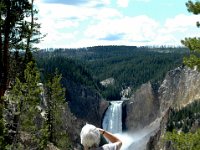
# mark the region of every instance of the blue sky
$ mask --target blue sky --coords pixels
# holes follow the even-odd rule
[[[176,46],[181,45],[180,41],[186,37],[191,37],[198,36],[198,30],[195,25],[199,17],[188,13],[185,4],[188,0],[36,0],[36,6],[39,10],[39,21],[42,25],[41,33],[48,34],[39,45],[40,48],[57,48],[61,47],[68,48],[72,48],[85,47],[99,45],[133,45],[140,46],[171,45]]]

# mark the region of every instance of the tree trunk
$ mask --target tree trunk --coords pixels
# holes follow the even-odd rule
[[[2,25],[0,25],[0,104],[1,102],[1,97],[2,97],[4,93],[3,94],[2,83],[3,79],[2,81],[3,77],[3,52],[2,37]],[[2,20],[1,15],[1,11],[0,14],[0,23]]]
[[[31,0],[31,18],[30,31],[28,33],[27,41],[26,45],[25,60],[25,64],[31,61],[32,61],[33,57],[32,59],[32,56],[30,49],[31,39],[33,33],[34,23],[34,13],[33,6],[34,0]]]
[[[3,102],[2,96],[4,96],[4,94],[7,88],[9,80],[8,82],[8,78],[9,64],[9,38],[11,25],[10,27],[11,20],[10,11],[11,4],[10,0],[6,2],[7,6],[6,4],[7,9],[5,21],[4,39],[3,52],[3,56],[2,60],[3,58],[2,78],[0,89],[0,95],[1,99],[0,103],[4,103]]]

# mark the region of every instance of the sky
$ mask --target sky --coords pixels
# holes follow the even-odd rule
[[[38,22],[41,23],[41,32],[47,35],[37,47],[44,48],[76,48],[103,45],[123,45],[146,46],[160,46],[164,45],[169,46],[182,46],[180,41],[187,37],[198,37],[200,30],[196,27],[196,23],[200,17],[198,15],[194,15],[188,12],[185,4],[188,0],[35,0],[35,6],[39,11],[38,18]]]

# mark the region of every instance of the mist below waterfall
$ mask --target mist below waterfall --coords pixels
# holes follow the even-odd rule
[[[110,102],[110,105],[107,110],[104,117],[102,127],[103,125],[103,129],[108,131],[116,135],[122,142],[122,150],[145,150],[146,148],[146,144],[150,136],[153,135],[155,130],[158,129],[159,125],[159,119],[156,120],[149,125],[142,129],[134,132],[122,132],[122,105],[123,101],[114,101]]]

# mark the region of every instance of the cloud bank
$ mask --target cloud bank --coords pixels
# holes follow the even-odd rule
[[[47,37],[40,43],[39,47],[43,48],[54,47],[83,47],[99,45],[136,45],[140,46],[147,45],[181,45],[180,40],[186,38],[184,37],[198,36],[198,30],[195,25],[198,20],[198,16],[181,14],[177,14],[175,17],[166,18],[164,22],[161,22],[147,15],[129,16],[125,14],[121,10],[116,8],[111,5],[111,0],[73,0],[75,1],[67,0],[41,0],[37,2],[37,6],[39,10],[39,20],[42,26],[41,32],[45,34],[47,33]],[[128,7],[130,0],[119,0],[114,4],[122,8]],[[147,3],[150,0],[139,0]],[[102,7],[98,7],[101,5]]]

